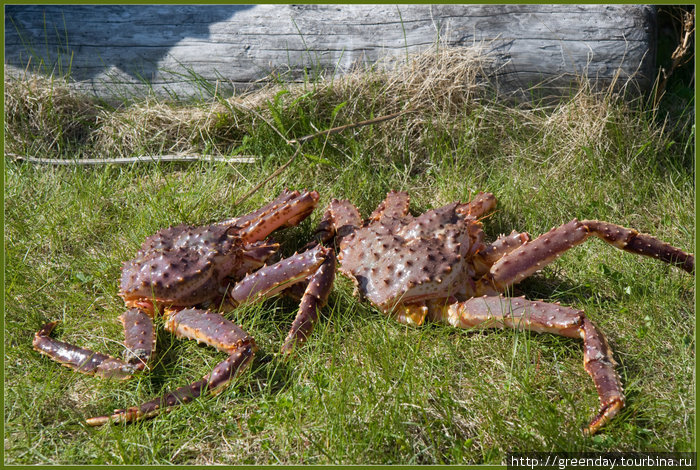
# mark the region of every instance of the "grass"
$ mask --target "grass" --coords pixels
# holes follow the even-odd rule
[[[204,376],[224,355],[159,331],[159,356],[152,372],[124,383],[97,380],[59,366],[32,350],[31,337],[47,320],[62,320],[56,334],[60,339],[119,356],[123,305],[117,295],[121,263],[133,256],[144,237],[175,223],[206,223],[253,210],[285,188],[314,188],[322,194],[321,208],[334,197],[351,199],[367,216],[390,189],[408,190],[414,214],[484,190],[496,193],[500,209],[484,222],[489,239],[513,229],[539,234],[574,217],[607,220],[644,231],[691,252],[695,245],[693,119],[672,126],[639,100],[630,103],[612,92],[595,92],[584,85],[558,104],[506,105],[477,84],[474,61],[458,61],[445,50],[442,56],[422,56],[399,70],[358,73],[347,78],[265,90],[249,96],[180,105],[157,100],[112,106],[75,96],[59,82],[6,81],[6,152],[23,155],[65,158],[111,157],[170,152],[259,155],[255,164],[193,163],[95,167],[44,167],[5,161],[5,464],[427,464],[501,463],[511,451],[695,451],[695,348],[694,277],[650,259],[632,256],[596,241],[583,244],[517,287],[528,297],[580,307],[606,333],[613,348],[627,396],[627,408],[600,434],[589,439],[580,432],[599,406],[595,389],[581,365],[581,342],[556,336],[512,331],[464,331],[437,325],[414,328],[399,325],[353,297],[351,281],[339,277],[311,340],[288,362],[277,354],[297,308],[290,299],[276,299],[232,312],[229,316],[255,337],[260,349],[252,367],[221,395],[201,399],[151,420],[128,426],[87,427],[83,419],[137,403]],[[288,139],[398,111],[407,105],[416,111],[395,120],[311,141],[289,168],[236,208],[233,203],[290,158],[294,149],[265,123],[270,122]],[[286,256],[310,239],[323,211],[319,209],[299,226],[276,234]]]

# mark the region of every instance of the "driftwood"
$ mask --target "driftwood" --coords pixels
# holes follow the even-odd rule
[[[302,80],[305,74],[341,74],[360,64],[372,65],[386,55],[400,59],[407,54],[437,47],[482,47],[495,64],[489,72],[503,91],[523,89],[545,80],[550,89],[567,88],[576,77],[585,76],[604,84],[619,79],[620,84],[633,76],[632,83],[642,90],[649,88],[655,65],[656,14],[654,7],[632,5],[200,5],[6,5],[5,10],[5,62],[9,69],[23,71],[28,65],[48,73],[69,73],[77,87],[103,97],[139,92],[169,93],[180,96],[214,91],[197,87],[197,76],[216,84],[217,90],[247,88],[273,79],[270,74],[284,74],[284,81]]]

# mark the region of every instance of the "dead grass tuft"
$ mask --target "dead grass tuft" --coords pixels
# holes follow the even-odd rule
[[[444,119],[461,114],[473,104],[473,100],[482,95],[486,84],[483,79],[487,74],[485,70],[490,62],[479,47],[463,47],[429,50],[401,59],[395,58],[382,61],[371,71],[359,70],[338,79],[326,82],[320,92],[338,96],[338,101],[347,100],[349,110],[358,109],[369,100],[375,101],[377,108],[385,110],[387,114],[409,109],[414,111],[417,116],[433,116]]]
[[[30,153],[43,154],[50,154],[68,150],[86,142],[94,126],[96,118],[101,108],[94,102],[74,92],[66,81],[36,75],[17,77],[5,73],[5,142],[7,151],[22,154]]]
[[[303,96],[310,107],[307,111],[314,121],[329,116],[340,102],[346,103],[334,124],[350,123],[407,109],[414,111],[408,118],[389,124],[405,138],[411,135],[415,146],[420,146],[424,126],[427,121],[447,126],[454,121],[453,117],[464,112],[484,88],[484,68],[488,62],[479,49],[475,48],[446,48],[428,51],[401,59],[387,60],[370,69],[360,69],[341,77],[322,80],[309,92],[308,85],[273,85],[238,96],[190,105],[171,103],[156,98],[111,110],[72,92],[67,83],[35,76],[28,79],[5,78],[7,111],[6,134],[17,138],[8,140],[8,151],[20,154],[34,153],[43,157],[61,153],[60,141],[80,141],[86,155],[124,157],[146,154],[184,154],[193,153],[226,154],[243,139],[247,128],[257,123],[259,117],[271,118],[271,103],[280,90],[288,91],[281,104],[290,106]],[[39,146],[27,136],[40,136],[44,143]]]
[[[513,148],[508,148],[509,135],[516,131],[529,133],[533,149],[544,149],[541,163],[553,163],[552,171],[561,171],[582,153],[603,157],[615,152],[615,139],[607,134],[612,123],[634,141],[640,133],[637,124],[621,114],[621,99],[609,89],[598,90],[584,80],[570,98],[539,106],[526,105],[505,107],[491,104],[488,94],[492,92],[486,77],[494,76],[494,63],[483,51],[483,46],[453,48],[438,46],[418,54],[384,60],[369,69],[361,68],[340,77],[326,77],[310,84],[272,85],[240,95],[191,104],[173,103],[157,98],[109,109],[73,93],[67,83],[34,76],[28,79],[6,78],[6,119],[7,152],[30,156],[66,156],[66,151],[77,147],[85,157],[129,157],[141,155],[180,154],[230,155],[263,120],[278,127],[283,120],[287,129],[277,129],[291,139],[315,131],[403,111],[411,111],[400,118],[382,124],[383,132],[373,135],[370,147],[376,155],[394,156],[399,148],[411,161],[425,157],[436,135],[446,135],[456,142],[464,131],[464,119],[479,113],[470,133],[496,136],[492,150],[508,157],[524,153],[522,138],[512,139]],[[490,146],[485,141],[480,147],[485,150]]]
[[[135,104],[124,109],[101,114],[98,119],[98,127],[92,135],[93,145],[103,153],[119,156],[130,156],[140,154],[148,155],[202,153],[210,145],[208,149],[211,154],[227,154],[226,146],[241,140],[234,126],[228,125],[229,118],[227,109],[218,102],[185,107],[152,100],[144,103]]]

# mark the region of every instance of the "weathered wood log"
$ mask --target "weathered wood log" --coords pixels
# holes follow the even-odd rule
[[[302,80],[305,73],[344,73],[358,64],[372,65],[384,56],[403,57],[408,54],[443,45],[462,47],[480,45],[495,62],[491,71],[502,90],[523,89],[546,80],[550,89],[566,89],[576,77],[585,76],[605,84],[619,76],[621,82],[631,77],[640,90],[649,88],[655,65],[656,13],[654,7],[634,5],[196,5],[104,5],[100,6],[30,5],[7,5],[5,12],[5,65],[23,70],[29,62],[47,73],[69,73],[77,87],[103,97],[135,90],[186,95],[197,92],[196,76],[226,88],[246,88],[271,80],[270,73],[285,73],[285,81]]]

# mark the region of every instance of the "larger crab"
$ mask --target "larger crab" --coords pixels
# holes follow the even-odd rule
[[[567,250],[593,236],[628,252],[654,257],[694,273],[694,257],[651,236],[610,223],[594,220],[573,220],[533,240],[527,233],[515,232],[486,244],[479,218],[493,209],[496,202],[492,193],[480,193],[471,203],[453,203],[415,217],[409,214],[409,197],[407,193],[392,191],[365,222],[352,202],[334,199],[325,213],[318,231],[318,241],[329,242],[334,236],[339,249],[340,271],[354,280],[357,292],[384,312],[407,324],[421,325],[426,318],[461,328],[509,327],[582,338],[584,347],[584,367],[594,382],[600,399],[600,411],[583,431],[594,434],[624,407],[623,391],[612,354],[604,335],[587,317],[583,311],[555,304],[501,295],[511,287],[551,262]]]
[[[238,306],[263,299],[297,284],[302,284],[299,312],[283,345],[283,352],[289,352],[308,335],[317,317],[316,310],[325,304],[334,279],[335,261],[333,251],[320,246],[270,265],[264,264],[279,247],[265,238],[279,227],[296,225],[310,214],[318,203],[318,192],[285,191],[276,199],[258,210],[244,216],[205,226],[179,225],[162,230],[147,238],[134,258],[123,266],[119,292],[129,310],[120,316],[125,336],[125,360],[119,359],[53,339],[49,336],[57,322],[48,323],[36,333],[33,344],[35,349],[66,366],[83,373],[127,380],[135,371],[145,369],[155,351],[156,335],[153,320],[154,314],[165,314],[165,329],[180,337],[196,339],[230,355],[201,380],[138,406],[115,411],[112,415],[87,419],[89,425],[135,421],[196,398],[205,392],[218,393],[251,362],[256,349],[254,339],[236,325],[219,314],[205,309],[213,305]]]

